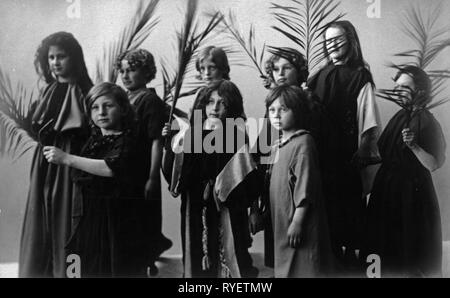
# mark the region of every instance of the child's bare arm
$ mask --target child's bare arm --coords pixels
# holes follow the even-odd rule
[[[287,235],[288,237],[289,245],[293,248],[297,248],[301,243],[303,235],[302,226],[303,228],[303,223],[305,219],[305,215],[307,211],[307,205],[304,206],[296,208],[292,221],[288,229]]]
[[[103,159],[92,159],[78,156],[67,153],[58,148],[51,146],[47,146],[43,148],[43,153],[48,162],[56,164],[69,166],[89,173],[94,175],[106,177],[113,177],[113,171],[111,170]]]
[[[151,162],[150,167],[149,178],[146,184],[145,189],[145,193],[147,199],[156,191],[156,188],[160,186],[158,178],[161,165],[162,155],[162,139],[155,139],[152,141],[151,152]]]
[[[415,133],[408,128],[405,128],[402,132],[402,137],[404,142],[410,149],[415,155],[422,165],[426,168],[431,172],[432,172],[438,169],[439,167],[438,163],[435,157],[427,152],[417,144],[416,139]]]

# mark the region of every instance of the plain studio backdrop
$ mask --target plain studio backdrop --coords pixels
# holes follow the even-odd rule
[[[0,66],[11,78],[14,83],[20,81],[30,90],[36,89],[37,77],[33,64],[35,51],[41,40],[50,34],[59,31],[67,31],[73,33],[83,48],[88,69],[93,79],[97,59],[102,56],[104,46],[118,37],[120,31],[133,17],[137,2],[133,0],[1,0],[0,5]],[[342,0],[337,12],[346,12],[345,18],[354,24],[358,31],[365,59],[369,63],[377,88],[392,88],[394,71],[386,66],[393,58],[394,53],[410,49],[413,45],[400,28],[401,21],[406,9],[413,5],[420,5],[425,15],[428,9],[440,1],[400,0]],[[8,158],[0,159],[0,262],[17,262],[20,235],[29,182],[29,171],[31,156],[31,152],[14,162]],[[247,33],[251,24],[255,25],[258,45],[261,49],[263,43],[276,46],[291,46],[293,44],[270,27],[278,24],[270,12],[271,1],[282,4],[292,3],[288,0],[200,0],[200,10],[219,9],[224,12],[233,9],[243,31]],[[161,0],[156,13],[159,17],[160,21],[142,46],[154,54],[158,67],[162,56],[173,66],[177,57],[174,53],[175,31],[181,27],[186,0]],[[258,72],[249,67],[231,65],[231,80],[237,84],[243,95],[247,117],[261,117],[264,113],[264,99],[267,92],[263,87]],[[163,181],[163,231],[175,243],[167,254],[181,254],[180,233],[179,198],[172,198],[167,190],[167,186]],[[450,203],[448,199],[450,194],[450,144],[447,148],[447,161],[444,166],[433,174],[434,182],[438,193],[442,217],[444,240],[450,240]],[[449,117],[450,103],[432,111],[442,126],[447,142],[450,143],[450,121]],[[379,105],[384,126],[399,108],[395,105],[380,99]],[[450,53],[447,49],[433,64],[438,69],[449,67],[450,63],[447,58]],[[443,5],[444,10],[439,25],[448,25],[448,17],[450,13],[450,2],[444,0]],[[157,89],[158,94],[162,94],[162,78],[160,70],[156,78],[150,85]],[[192,98],[180,99],[179,107],[187,111],[192,103]],[[256,238],[253,250],[262,252],[261,232]],[[219,40],[221,45],[234,42],[222,33]],[[80,8],[78,16],[76,10],[71,12],[71,4]],[[376,5],[381,9],[374,15],[372,9]]]

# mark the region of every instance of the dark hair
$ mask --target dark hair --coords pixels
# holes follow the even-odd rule
[[[198,72],[200,73],[200,65],[204,60],[209,58],[212,62],[216,64],[216,66],[222,74],[223,79],[230,80],[229,74],[230,72],[230,68],[227,56],[224,50],[221,48],[213,46],[208,46],[200,51],[197,57],[195,65]]]
[[[269,93],[266,98],[266,113],[268,116],[268,110],[269,108],[275,100],[280,99],[286,106],[288,108],[292,110],[295,120],[296,128],[309,130],[310,128],[312,109],[312,105],[311,94],[305,91],[301,88],[297,86],[288,86],[284,85],[273,88]]]
[[[413,104],[419,107],[424,107],[431,102],[432,98],[431,93],[432,83],[428,75],[425,71],[418,67],[412,65],[408,65],[403,67],[400,67],[395,77],[394,76],[394,81],[397,81],[401,75],[405,74],[410,76],[413,80],[416,89],[413,93]]]
[[[55,81],[50,69],[48,61],[48,54],[50,46],[57,46],[64,50],[70,58],[72,67],[73,75],[76,81],[80,86],[85,95],[93,85],[86,68],[83,52],[81,46],[72,34],[67,32],[56,32],[43,39],[36,52],[35,56],[34,65],[37,73],[41,77],[49,84]]]
[[[115,66],[117,70],[121,70],[121,64],[122,60],[127,60],[129,64],[131,69],[142,69],[147,77],[147,83],[154,79],[157,71],[154,58],[152,54],[148,51],[144,49],[133,49],[135,50],[130,50],[120,54],[117,58]]]
[[[119,106],[122,112],[122,116],[121,123],[123,131],[128,130],[134,127],[136,123],[135,113],[133,108],[124,89],[117,85],[112,83],[107,82],[103,82],[93,86],[86,97],[86,109],[90,119],[90,124],[95,127],[92,121],[91,116],[91,110],[92,106],[97,99],[102,96],[111,96],[116,102]]]
[[[269,74],[271,80],[274,80],[273,76],[273,72],[274,64],[281,58],[285,59],[292,64],[296,71],[298,80],[297,83],[299,87],[305,82],[306,82],[309,75],[308,67],[307,62],[304,56],[298,51],[292,48],[286,47],[282,47],[280,54],[272,54],[266,62],[265,65],[265,70],[267,74]]]
[[[357,32],[355,28],[351,22],[344,20],[329,23],[326,27],[323,34],[324,38],[323,46],[324,52],[326,56],[330,63],[332,63],[330,56],[327,49],[326,42],[326,33],[328,29],[333,28],[338,28],[342,29],[347,40],[348,47],[348,51],[346,55],[345,64],[356,67],[363,67],[369,70],[369,66],[364,60],[359,39]]]
[[[242,95],[236,85],[232,82],[228,80],[220,80],[211,82],[207,87],[205,87],[199,95],[199,99],[197,107],[194,107],[194,109],[200,109],[203,113],[203,117],[206,117],[205,108],[209,101],[211,94],[215,91],[217,91],[219,96],[223,98],[226,111],[226,118],[231,118],[235,119],[240,118],[246,119],[244,112],[243,101]]]

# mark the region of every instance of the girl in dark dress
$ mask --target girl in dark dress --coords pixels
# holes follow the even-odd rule
[[[248,172],[242,175],[229,174],[243,171],[242,163],[237,162],[234,167],[228,162],[234,158],[239,161],[240,157],[250,157],[249,153],[235,153],[246,144],[240,144],[239,140],[245,140],[245,127],[225,125],[225,119],[238,120],[245,125],[242,97],[236,86],[228,80],[214,81],[205,89],[200,98],[191,120],[191,128],[187,133],[184,139],[184,152],[177,155],[183,159],[180,181],[172,180],[171,186],[172,194],[181,194],[181,215],[184,277],[230,277],[255,276],[251,258],[247,250],[251,242],[248,229],[247,210],[249,206],[249,185],[245,183],[248,173],[253,171],[252,162],[247,158]],[[213,143],[211,136],[216,134],[219,136],[214,139],[214,148],[220,148],[212,151],[205,146],[209,142]],[[232,192],[220,199],[218,194],[231,186]],[[234,130],[235,139],[231,140],[226,137],[230,130]],[[245,180],[233,184],[239,175]],[[170,126],[166,126],[163,135],[169,132]]]
[[[81,277],[106,277],[133,276],[136,265],[133,256],[140,252],[130,250],[130,243],[136,246],[142,243],[142,239],[135,237],[133,233],[138,228],[140,223],[130,220],[128,210],[123,208],[131,201],[135,199],[127,187],[133,180],[133,172],[137,170],[136,165],[131,162],[131,158],[134,154],[135,142],[134,128],[135,124],[134,112],[123,89],[116,85],[109,83],[101,83],[93,87],[87,96],[87,109],[93,125],[92,134],[79,156],[67,153],[53,146],[44,146],[44,157],[51,163],[74,168],[74,178],[76,189],[74,200],[73,232],[71,238],[68,242],[68,251],[79,255],[81,263]],[[145,276],[143,271],[141,276]]]
[[[87,72],[81,47],[72,34],[65,32],[57,32],[47,37],[43,40],[36,53],[35,63],[36,71],[47,84],[40,97],[32,114],[32,127],[39,139],[40,143],[33,155],[30,178],[30,185],[22,230],[19,259],[19,277],[65,277],[67,264],[65,246],[72,231],[72,213],[73,189],[69,169],[60,165],[50,164],[46,161],[42,153],[43,144],[56,146],[70,153],[78,155],[89,134],[84,107],[84,99],[92,84]]]
[[[144,267],[149,269],[151,275],[156,273],[157,269],[154,263],[161,253],[172,246],[172,242],[162,234],[162,205],[160,168],[161,164],[163,140],[161,135],[161,131],[167,118],[169,106],[164,103],[153,88],[149,88],[145,86],[154,79],[157,71],[153,55],[145,49],[135,49],[120,54],[117,59],[116,68],[119,72],[123,83],[128,92],[129,100],[136,112],[138,123],[138,134],[135,158],[141,162],[144,166],[140,168],[142,172],[136,173],[136,180],[133,184],[133,191],[136,197],[143,198],[135,205],[127,208],[136,208],[130,213],[135,218],[139,217],[144,230],[142,235],[135,235],[147,240],[143,255],[135,255],[136,258],[141,258],[141,262]]]
[[[376,254],[380,256],[382,276],[409,277],[439,277],[442,273],[442,241],[440,213],[436,194],[432,180],[431,173],[441,167],[445,160],[445,151],[446,145],[441,126],[426,107],[431,99],[431,83],[426,73],[418,67],[408,66],[399,70],[395,79],[398,91],[412,106],[412,111],[405,109],[400,110],[389,122],[378,142],[382,159],[382,164],[376,176],[368,205],[368,217],[364,255]]]
[[[372,168],[371,165],[379,162],[379,155],[376,143],[380,130],[381,124],[377,106],[375,102],[373,79],[368,67],[363,58],[358,36],[353,25],[347,21],[339,21],[329,24],[324,34],[324,51],[329,63],[308,81],[308,87],[318,98],[323,106],[330,122],[332,141],[327,143],[326,154],[320,154],[322,145],[319,147],[325,199],[329,222],[331,241],[335,255],[345,266],[344,271],[354,271],[353,266],[358,266],[357,255],[361,245],[364,221],[364,215],[366,204],[366,196],[370,190]]]

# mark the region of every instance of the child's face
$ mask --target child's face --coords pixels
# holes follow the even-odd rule
[[[97,98],[94,102],[91,107],[91,118],[95,125],[101,129],[103,135],[105,135],[120,132],[121,128],[122,111],[116,100],[107,95],[104,95]]]
[[[416,89],[415,84],[412,77],[410,75],[406,74],[401,74],[395,83],[396,83],[395,89],[400,98],[403,102],[403,103],[407,103],[412,101],[412,95]]]
[[[119,71],[124,87],[130,91],[139,90],[137,89],[145,88],[147,83],[147,77],[143,70],[140,68],[132,68],[128,62],[128,60],[122,60],[121,63],[121,67]]]
[[[348,51],[348,40],[343,29],[339,27],[334,27],[327,29],[325,34],[327,50],[330,56],[334,63],[342,62],[345,58]]]
[[[58,46],[50,45],[48,53],[48,62],[50,71],[53,73],[59,82],[66,82],[70,80],[72,71],[72,65],[70,57],[65,50]]]
[[[295,119],[292,110],[288,108],[280,98],[278,98],[270,105],[268,109],[269,119],[271,124],[275,129],[285,131],[290,131],[295,129]]]
[[[274,80],[277,86],[288,85],[288,86],[297,85],[298,83],[298,77],[297,72],[295,68],[287,59],[281,58],[279,59],[273,63],[273,68],[272,72]]]
[[[223,98],[219,95],[217,91],[213,91],[205,108],[205,110],[207,118],[212,119],[217,119],[224,120],[226,116],[226,109],[225,104]]]
[[[208,82],[219,80],[223,79],[223,76],[221,72],[213,61],[212,61],[210,57],[209,57],[204,59],[204,60],[200,62],[200,74],[203,81]]]

